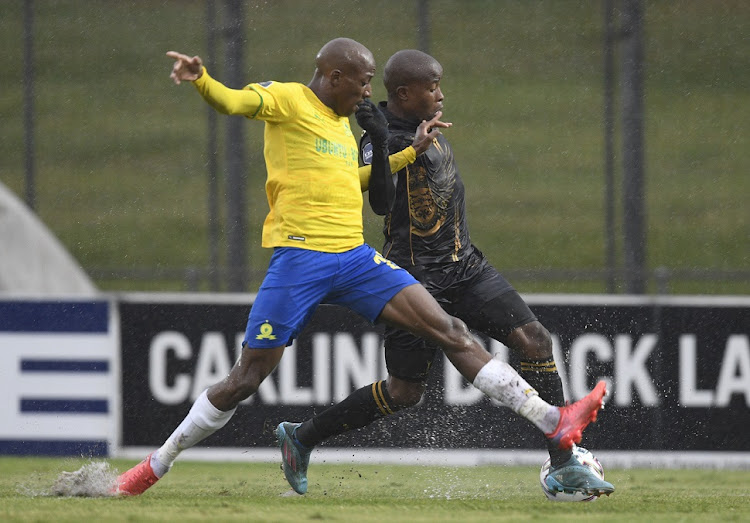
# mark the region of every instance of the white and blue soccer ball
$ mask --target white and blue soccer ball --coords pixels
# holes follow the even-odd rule
[[[549,473],[550,465],[550,458],[547,458],[540,470],[540,481],[541,487],[548,500],[562,502],[591,502],[599,498],[595,495],[586,495],[582,493],[561,493],[549,491],[545,481]],[[593,473],[601,479],[604,479],[604,470],[601,464],[594,454],[585,448],[576,446],[573,450],[573,453],[579,462],[590,469]]]

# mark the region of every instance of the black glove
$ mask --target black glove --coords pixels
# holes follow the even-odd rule
[[[388,136],[388,123],[385,117],[375,104],[368,99],[366,99],[359,104],[355,113],[356,119],[359,126],[367,132],[374,146],[382,146],[387,144]]]

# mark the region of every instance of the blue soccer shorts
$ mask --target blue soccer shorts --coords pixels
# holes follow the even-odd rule
[[[343,253],[328,253],[288,247],[276,248],[270,262],[268,270],[249,315],[243,346],[254,348],[272,348],[291,344],[305,326],[320,303],[344,305],[373,323],[389,300],[405,287],[418,283],[411,274],[385,258],[369,245],[365,244]]]

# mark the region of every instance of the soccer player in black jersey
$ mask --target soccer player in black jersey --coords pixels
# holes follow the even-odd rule
[[[370,182],[369,200],[374,212],[385,216],[383,255],[408,271],[420,281],[448,313],[463,320],[469,327],[502,342],[521,356],[521,376],[552,404],[564,405],[562,384],[553,358],[550,334],[511,285],[471,242],[466,218],[464,189],[451,146],[443,134],[439,134],[429,149],[391,179]],[[432,362],[439,348],[428,341],[402,330],[385,325],[385,355],[389,375],[387,380],[374,383],[352,393],[349,397],[301,424],[294,431],[296,442],[307,451],[329,437],[359,427],[404,408],[416,405],[423,395]],[[431,119],[443,109],[443,94],[439,85],[444,71],[438,61],[421,51],[403,50],[394,54],[385,65],[384,80],[389,100],[362,109],[372,112],[369,118],[386,118],[388,126],[387,151],[373,150],[373,140],[365,133],[360,145],[361,159],[368,164],[373,156],[397,152],[411,144],[420,122]],[[546,484],[554,492],[587,492],[610,494],[615,488],[578,463],[570,449],[563,450],[547,439],[552,467]]]

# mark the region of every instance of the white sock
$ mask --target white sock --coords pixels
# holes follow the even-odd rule
[[[530,421],[546,434],[553,432],[559,420],[559,410],[539,397],[537,391],[526,382],[509,364],[493,358],[477,373],[473,385],[491,398],[499,402]]]
[[[152,454],[150,463],[155,475],[160,478],[168,472],[180,452],[195,445],[224,426],[234,414],[236,408],[226,412],[218,409],[210,402],[207,396],[207,391],[204,391],[196,400],[187,416],[158,450]]]
[[[560,420],[560,412],[558,408],[551,405],[537,395],[529,398],[520,409],[518,413],[536,425],[545,435],[554,432]]]

